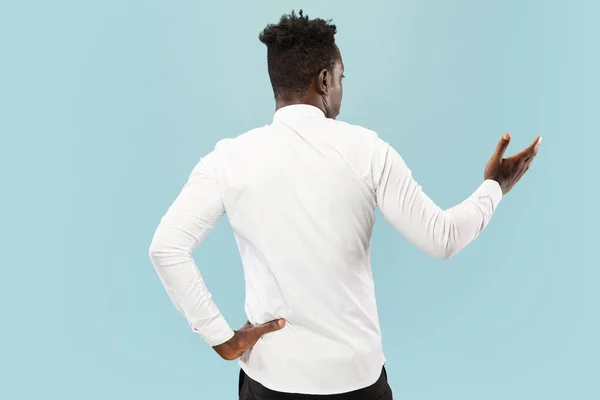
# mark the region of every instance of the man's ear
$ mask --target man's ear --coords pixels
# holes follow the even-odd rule
[[[317,88],[320,94],[324,94],[324,95],[328,94],[330,84],[331,74],[326,70],[328,69],[322,69],[319,74],[318,76],[317,83]]]

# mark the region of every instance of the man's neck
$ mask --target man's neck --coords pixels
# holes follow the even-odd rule
[[[284,107],[292,105],[304,104],[313,106],[319,108],[327,116],[327,112],[320,98],[310,98],[307,96],[303,98],[293,99],[288,99],[284,100],[276,99],[276,111]]]

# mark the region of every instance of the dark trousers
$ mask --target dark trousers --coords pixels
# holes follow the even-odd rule
[[[353,391],[340,394],[324,395],[294,394],[274,391],[266,388],[258,382],[253,380],[240,369],[239,380],[239,400],[297,400],[306,399],[337,400],[393,400],[392,391],[387,381],[387,373],[383,365],[381,374],[378,380],[370,386]]]

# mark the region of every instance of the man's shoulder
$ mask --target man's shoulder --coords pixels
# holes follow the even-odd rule
[[[359,137],[374,138],[378,137],[377,133],[374,131],[361,125],[349,123],[349,122],[339,120],[327,119],[328,123],[333,127],[342,131],[348,132],[349,134],[353,134]]]
[[[330,131],[335,132],[339,143],[346,147],[353,148],[362,153],[370,153],[379,149],[384,143],[380,138],[378,134],[373,130],[360,125],[338,120],[328,120],[331,128]]]
[[[268,131],[269,125],[265,125],[263,126],[254,128],[237,136],[233,137],[225,138],[221,139],[217,142],[215,146],[215,150],[227,150],[235,147],[240,145],[244,145],[251,141],[255,140],[264,134]]]

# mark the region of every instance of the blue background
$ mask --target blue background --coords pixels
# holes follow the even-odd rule
[[[372,243],[372,259],[390,383],[397,399],[599,399],[600,349],[598,234],[598,147],[600,3],[591,0],[551,1],[319,1],[111,1],[12,1],[0,5],[0,111],[2,194],[2,236],[0,397],[4,399],[236,399],[238,363],[221,360],[173,308],[149,260],[148,246],[159,220],[178,193],[195,163],[222,138],[235,136],[271,120],[274,105],[266,68],[265,47],[256,39],[260,29],[293,8],[303,8],[309,16],[332,18],[340,30],[337,38],[346,65],[345,96],[340,119],[372,128],[400,152],[427,193],[444,208],[458,203],[480,184],[484,167],[503,131],[514,136],[508,153],[515,153],[540,134],[545,139],[532,169],[502,203],[484,235],[450,261],[434,261],[413,248],[379,216]],[[229,225],[224,218],[194,255],[218,306],[234,329],[245,323],[242,268]]]

